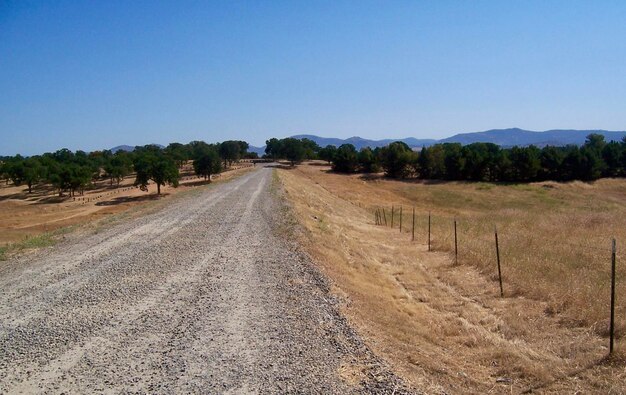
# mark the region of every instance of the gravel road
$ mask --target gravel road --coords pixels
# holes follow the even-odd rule
[[[284,219],[285,205],[272,188],[272,169],[261,168],[224,184],[215,185],[171,200],[163,208],[136,219],[123,221],[99,233],[76,238],[23,257],[0,263],[0,393],[383,393],[404,393],[402,383],[370,352],[337,311],[337,302],[330,296],[326,282],[305,254],[289,238],[289,226]]]

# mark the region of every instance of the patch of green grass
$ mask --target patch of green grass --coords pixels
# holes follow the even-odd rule
[[[46,247],[54,245],[55,241],[54,237],[52,233],[44,233],[36,236],[27,237],[24,241],[15,244],[18,249],[30,249]]]
[[[272,194],[276,194],[280,188],[281,182],[278,173],[277,169],[273,169],[272,172],[272,180],[270,186],[270,191]]]
[[[327,221],[325,221],[325,218],[321,216],[318,219],[318,226],[321,231],[324,232],[328,231],[329,227],[329,225]]]
[[[78,227],[76,224],[71,226],[63,227],[50,232],[48,232],[38,235],[30,236],[19,242],[13,243],[0,247],[0,261],[7,260],[11,254],[14,254],[26,250],[38,249],[55,245],[58,241],[60,236],[64,235],[71,232]]]

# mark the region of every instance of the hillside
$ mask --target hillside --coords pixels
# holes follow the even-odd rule
[[[333,138],[326,138],[313,135],[308,135],[304,134],[302,135],[291,136],[299,139],[306,138],[312,140],[322,147],[329,145],[339,146],[343,144],[353,144],[357,150],[366,147],[370,147],[372,148],[385,146],[394,141],[400,141],[404,142],[411,147],[420,147],[424,145],[432,145],[437,141],[433,139],[420,139],[414,138],[392,139],[374,140],[366,139],[356,136],[345,139]]]
[[[619,141],[626,136],[626,131],[586,130],[564,130],[532,131],[515,128],[509,129],[496,129],[480,132],[457,134],[451,137],[444,139],[438,141],[442,143],[451,142],[455,142],[463,144],[469,144],[477,142],[488,142],[504,146],[525,146],[529,145],[544,146],[548,145],[561,146],[573,144],[578,145],[583,144],[587,135],[594,133],[603,135],[607,141],[614,140]]]
[[[119,151],[123,151],[130,152],[134,151],[135,147],[136,146],[124,145],[120,145],[110,149],[111,152],[115,153]],[[161,148],[165,148],[166,147],[160,144],[153,144]]]
[[[460,133],[440,140],[432,139],[408,138],[375,140],[367,139],[356,136],[345,139],[319,136],[307,134],[294,135],[290,137],[301,139],[306,138],[314,141],[321,147],[332,145],[339,146],[343,144],[353,144],[357,150],[366,147],[374,148],[385,146],[394,141],[400,141],[415,149],[439,143],[460,143],[464,145],[479,142],[493,143],[505,147],[535,145],[539,147],[550,145],[556,146],[575,145],[583,145],[588,134],[595,133],[603,135],[607,141],[620,141],[626,137],[626,131],[586,130],[565,130],[531,131],[518,128],[510,128],[508,129],[494,129],[480,132]],[[251,147],[250,151],[263,155],[265,147]]]

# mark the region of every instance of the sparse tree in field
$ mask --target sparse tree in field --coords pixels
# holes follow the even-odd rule
[[[238,140],[235,142],[237,142],[240,148],[239,153],[239,157],[241,158],[245,157],[248,152],[249,144],[245,141]]]
[[[230,140],[222,142],[219,146],[219,154],[222,159],[230,166],[241,158],[247,149],[247,143],[239,141]]]
[[[276,138],[272,138],[266,141],[266,143],[265,152],[267,156],[275,160],[279,159],[281,157],[282,153],[282,140],[280,140]]]
[[[300,140],[302,143],[304,150],[304,159],[313,160],[311,159],[315,159],[318,157],[318,153],[320,149],[319,145],[314,141],[307,138],[304,138]]]
[[[222,168],[221,159],[215,149],[207,149],[205,152],[194,158],[193,166],[196,174],[203,177],[210,182],[212,174],[216,174],[221,172]]]
[[[193,159],[200,156],[205,152],[212,147],[219,150],[219,144],[217,147],[210,145],[203,141],[193,141],[188,144],[187,145],[187,149],[189,152],[189,159]]]
[[[30,157],[24,161],[24,181],[28,187],[28,192],[32,194],[32,188],[33,184],[37,183],[43,178],[44,170],[38,158],[34,157]]]
[[[150,180],[154,181],[157,186],[157,194],[160,194],[162,185],[170,184],[177,188],[179,179],[179,171],[177,166],[173,159],[164,154],[162,150],[156,146],[146,146],[137,152],[134,162],[134,167],[136,175],[135,185],[139,185],[145,191]]]
[[[6,161],[10,159],[7,157],[2,157],[0,160],[0,179],[5,179],[7,185],[9,183],[8,166],[8,162]]]
[[[358,156],[358,164],[361,170],[366,173],[374,173],[380,171],[380,167],[377,156],[372,149],[368,147],[364,147],[359,151]]]
[[[359,165],[358,154],[354,145],[350,144],[344,144],[339,147],[335,153],[333,161],[333,170],[339,172],[348,173],[352,173],[357,171]]]
[[[104,166],[105,174],[110,180],[111,186],[115,180],[118,187],[122,179],[131,173],[132,163],[127,153],[122,151],[121,151],[107,159],[106,163]]]
[[[24,158],[18,154],[13,158],[7,161],[6,168],[6,172],[9,179],[15,184],[13,185],[19,186],[23,183],[25,174]]]
[[[184,144],[174,142],[169,144],[164,150],[164,153],[174,160],[179,168],[182,168],[185,162],[189,159],[190,155],[189,151],[188,146],[182,145]]]
[[[305,149],[304,145],[301,140],[293,138],[286,138],[281,141],[281,157],[282,157],[290,161],[292,166],[301,161],[305,158]]]
[[[321,149],[320,150],[318,154],[319,158],[326,161],[327,161],[329,165],[334,159],[337,149],[338,148],[333,145],[327,145],[327,146]]]
[[[59,196],[63,196],[63,191],[71,187],[71,173],[69,165],[52,162],[49,162],[49,165],[47,175],[48,181],[58,190]]]
[[[397,178],[402,178],[407,176],[409,170],[409,166],[413,158],[413,152],[404,142],[394,142],[382,148],[380,152],[381,158],[381,164],[383,169],[388,177]]]
[[[69,184],[70,192],[70,196],[74,196],[77,190],[79,190],[81,195],[84,193],[84,189],[91,183],[93,171],[89,166],[84,165],[72,164],[68,165],[70,176]]]

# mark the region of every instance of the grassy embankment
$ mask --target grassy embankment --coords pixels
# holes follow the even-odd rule
[[[307,231],[303,240],[336,286],[336,292],[347,299],[346,314],[370,341],[372,348],[391,362],[405,378],[418,387],[432,391],[473,392],[512,390],[517,391],[539,386],[544,391],[625,391],[624,336],[626,325],[626,302],[618,299],[618,360],[606,361],[610,279],[610,237],[616,237],[619,243],[626,243],[626,180],[601,180],[592,184],[578,182],[563,184],[548,182],[524,185],[499,185],[484,183],[432,183],[404,182],[327,173],[324,166],[302,166],[294,170],[280,170],[280,175],[295,212]],[[385,205],[388,215],[392,204],[403,207],[403,231],[374,225],[374,209]],[[505,299],[500,298],[497,282],[493,228],[498,225],[504,278]],[[453,217],[458,218],[459,266],[453,266]],[[432,211],[433,253],[426,252],[427,211]],[[618,297],[626,294],[625,270],[622,263],[619,268]],[[417,241],[411,242],[411,208],[416,207]]]

